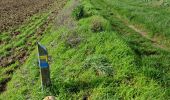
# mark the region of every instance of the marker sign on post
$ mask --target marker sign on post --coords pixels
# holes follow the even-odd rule
[[[41,75],[42,86],[45,87],[46,87],[50,86],[51,82],[50,77],[50,73],[48,61],[48,53],[46,48],[39,43],[37,43],[38,47],[38,58],[39,64]]]

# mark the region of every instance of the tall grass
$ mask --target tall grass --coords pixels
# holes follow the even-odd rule
[[[51,57],[50,62],[50,66],[52,83],[52,87],[43,92],[40,85],[39,70],[35,51],[32,53],[27,61],[14,75],[11,81],[8,85],[7,91],[3,93],[0,97],[0,99],[5,97],[8,99],[36,99],[34,100],[42,99],[48,95],[54,95],[57,99],[61,100],[76,99],[88,98],[92,100],[108,100],[123,99],[127,100],[132,99],[147,100],[165,100],[169,98],[169,58],[169,52],[153,46],[151,41],[146,39],[142,37],[133,30],[128,28],[122,21],[115,16],[116,14],[115,9],[111,9],[112,5],[122,4],[118,6],[126,6],[125,2],[114,0],[116,1],[106,0],[87,0],[81,2],[84,7],[85,14],[82,19],[78,19],[76,30],[70,30],[64,27],[62,27],[57,30],[49,30],[42,40],[41,39],[41,43],[45,45],[48,49],[49,54]],[[124,0],[124,1],[133,3],[132,0],[128,1]],[[15,95],[13,94],[15,91]]]

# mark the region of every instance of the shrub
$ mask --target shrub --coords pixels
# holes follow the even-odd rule
[[[94,32],[100,32],[104,30],[103,27],[102,22],[99,20],[96,19],[92,21],[91,30]]]
[[[77,20],[81,19],[83,17],[84,13],[83,7],[84,6],[80,5],[78,6],[73,10],[72,14],[73,18],[75,18]]]
[[[104,75],[109,76],[113,75],[113,69],[110,63],[107,58],[108,57],[106,57],[103,55],[94,55],[89,57],[85,60],[85,61],[84,65],[85,69],[92,68],[96,73],[96,75]]]
[[[91,22],[90,28],[92,32],[96,32],[107,31],[111,30],[111,26],[109,22],[107,22],[109,21],[100,16],[94,16],[92,17],[90,22]]]
[[[107,20],[101,16],[100,16],[94,15],[96,16],[93,16],[86,18],[80,20],[79,23],[80,29],[86,30],[90,30],[89,29],[93,32],[109,31],[111,30],[111,24],[107,21],[109,20]]]
[[[81,37],[77,35],[79,34],[76,33],[74,32],[69,35],[68,36],[66,40],[66,45],[67,45],[72,48],[77,46],[81,41]]]

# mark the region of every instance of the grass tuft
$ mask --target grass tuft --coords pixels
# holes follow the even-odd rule
[[[84,9],[82,5],[77,6],[74,10],[73,9],[72,15],[74,19],[78,20],[82,18],[83,18],[84,14]]]

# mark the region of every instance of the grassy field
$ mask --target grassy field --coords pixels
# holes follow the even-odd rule
[[[23,100],[27,99],[36,100],[40,100],[49,95],[53,95],[60,100],[75,100],[79,99],[98,100],[132,100],[130,99],[139,100],[166,100],[170,99],[170,53],[168,45],[169,35],[170,30],[168,29],[169,17],[168,18],[169,1],[145,0],[136,1],[134,0],[82,0],[79,2],[75,0],[69,0],[66,5],[59,13],[53,23],[46,26],[48,28],[44,31],[43,38],[39,41],[48,48],[50,58],[49,61],[50,65],[52,86],[46,90],[42,91],[40,79],[40,75],[37,60],[37,50],[31,49],[31,53],[25,63],[14,73],[12,78],[7,85],[6,91],[0,94],[0,100],[4,98],[7,100],[17,100],[15,99]],[[33,20],[35,26],[40,25],[41,27],[42,20],[47,19],[48,13],[34,21]],[[17,38],[13,43],[13,45],[21,45]],[[162,42],[159,41],[164,38],[168,39]],[[29,26],[29,24],[23,27],[35,28]],[[29,39],[29,41],[35,41],[35,39]],[[7,72],[3,69],[0,69],[3,72]],[[2,52],[7,49],[1,49]],[[25,37],[24,33],[22,37]],[[5,48],[8,45],[4,45]],[[62,20],[61,22],[57,20]],[[136,28],[129,27],[132,26]]]
[[[104,2],[111,6],[110,7],[109,9],[114,9],[114,11],[118,12],[122,19],[128,23],[129,22],[135,26],[136,27],[146,32],[143,34],[147,34],[147,37],[149,37],[153,39],[153,41],[157,41],[160,44],[165,46],[163,47],[169,47],[170,41],[169,42],[170,34],[169,36],[170,31],[169,26],[170,28],[170,18],[167,16],[170,16],[170,0],[137,0],[139,1],[131,0],[115,0],[113,1],[107,0]]]

